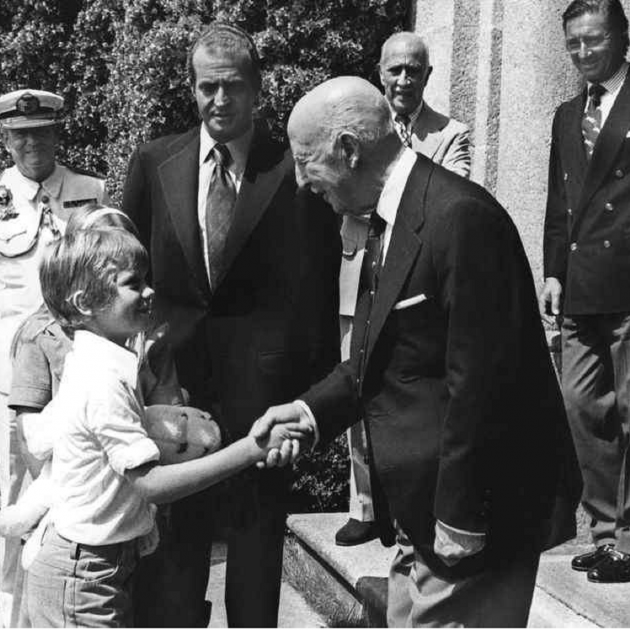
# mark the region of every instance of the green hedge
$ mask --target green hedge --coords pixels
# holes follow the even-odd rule
[[[217,18],[232,21],[253,35],[263,59],[263,89],[258,107],[259,115],[267,119],[276,137],[283,137],[284,124],[294,103],[304,92],[325,79],[344,74],[357,74],[374,81],[381,43],[392,33],[405,27],[408,12],[405,0],[0,0],[0,93],[24,87],[47,89],[64,95],[68,113],[62,130],[62,162],[106,174],[112,199],[119,201],[129,156],[137,144],[167,133],[182,131],[198,123],[186,74],[185,56],[192,40],[204,25]],[[306,473],[296,484],[296,495],[304,509],[327,509],[339,506],[340,484],[346,484],[347,468],[343,443],[338,442],[322,460],[302,465]],[[10,163],[5,152],[0,155],[0,169]]]

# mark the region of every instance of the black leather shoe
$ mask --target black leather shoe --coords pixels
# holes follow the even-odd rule
[[[336,544],[340,546],[350,546],[362,544],[378,537],[378,531],[375,522],[371,521],[363,522],[350,518],[346,524],[337,531],[335,538]]]
[[[609,552],[613,550],[614,546],[611,544],[605,544],[595,549],[594,551],[579,555],[573,558],[571,564],[572,569],[579,571],[588,571],[595,567],[599,563],[608,556]]]
[[[590,582],[607,583],[617,583],[630,582],[630,554],[620,552],[613,549],[608,552],[607,556],[588,572],[587,578]]]

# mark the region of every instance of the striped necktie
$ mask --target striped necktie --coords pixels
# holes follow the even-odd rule
[[[601,130],[602,122],[601,97],[607,90],[600,84],[595,83],[590,86],[588,93],[588,104],[582,120],[582,131],[585,150],[588,160],[591,159],[596,141]]]
[[[411,135],[409,131],[408,127],[410,120],[409,116],[402,114],[397,114],[394,120],[395,126],[399,136],[402,142],[406,147],[411,148]]]
[[[215,167],[210,180],[206,202],[206,229],[208,252],[208,262],[211,287],[214,292],[223,274],[224,252],[227,237],[232,221],[236,197],[236,190],[235,185],[229,173],[228,168],[232,160],[229,150],[225,145],[216,144],[210,152],[208,157],[212,156],[215,162]]]

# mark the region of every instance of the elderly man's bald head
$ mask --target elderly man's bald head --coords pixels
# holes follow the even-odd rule
[[[321,138],[324,134],[332,138],[335,134],[346,131],[352,132],[364,143],[373,142],[392,131],[389,109],[381,93],[369,82],[358,77],[339,77],[325,82],[316,87],[299,100],[289,118],[288,132],[290,136],[299,131],[304,138],[308,134]]]
[[[383,44],[379,66],[379,73],[386,97],[394,111],[401,115],[409,115],[421,104],[425,87],[432,70],[429,61],[429,53],[427,45],[417,34],[410,32],[400,32],[394,34]]]
[[[382,44],[380,63],[387,59],[387,57],[400,51],[404,51],[413,56],[427,66],[429,65],[429,52],[428,47],[422,38],[415,33],[407,31],[394,33]]]
[[[389,163],[402,148],[394,129],[389,108],[384,98],[372,84],[358,77],[339,77],[322,83],[304,96],[296,105],[289,118],[288,133],[296,163],[296,174],[299,186],[309,186],[314,192],[322,194],[338,213],[362,214],[374,207],[382,186],[382,176]]]

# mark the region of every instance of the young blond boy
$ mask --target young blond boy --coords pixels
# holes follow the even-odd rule
[[[55,406],[58,434],[54,447],[52,473],[55,495],[42,547],[28,571],[27,599],[31,622],[36,626],[96,625],[108,627],[130,625],[132,608],[130,582],[137,560],[139,543],[154,528],[155,503],[170,502],[206,488],[264,459],[271,448],[283,447],[301,436],[294,424],[274,427],[266,438],[247,436],[222,450],[195,460],[166,466],[158,464],[160,451],[143,426],[144,409],[137,390],[137,356],[125,348],[127,339],[148,328],[152,293],[145,281],[147,254],[135,237],[122,229],[80,231],[56,242],[46,255],[39,275],[46,304],[64,328],[74,330],[73,349],[68,355]]]

